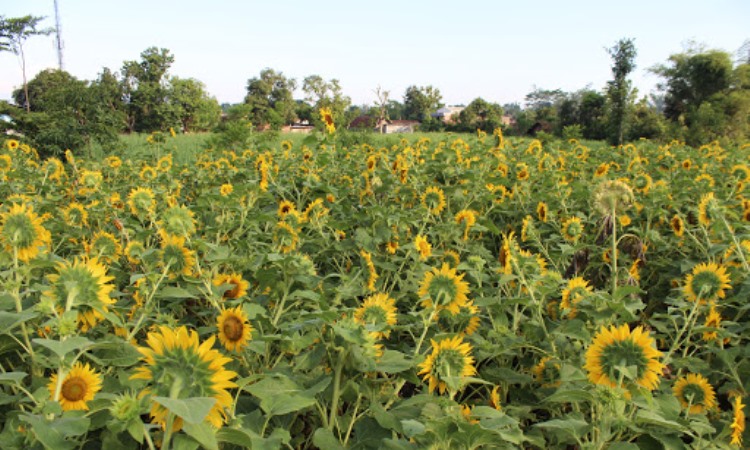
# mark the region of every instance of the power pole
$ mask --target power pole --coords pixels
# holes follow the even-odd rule
[[[56,41],[58,58],[58,62],[59,70],[63,71],[63,42],[61,36],[62,31],[61,28],[61,23],[58,5],[58,1],[54,0],[55,17],[56,29]]]

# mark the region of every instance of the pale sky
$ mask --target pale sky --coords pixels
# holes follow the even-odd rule
[[[647,69],[666,60],[672,54],[681,52],[690,40],[734,54],[750,35],[750,0],[681,0],[579,1],[571,0],[501,1],[385,0],[366,2],[351,0],[306,1],[152,0],[58,0],[61,15],[65,70],[81,80],[94,80],[105,66],[118,72],[126,60],[140,60],[140,53],[150,47],[168,48],[176,59],[169,74],[200,80],[219,102],[238,103],[244,99],[247,81],[268,66],[298,80],[300,87],[305,76],[317,74],[327,79],[337,78],[354,104],[373,104],[375,87],[390,91],[392,99],[402,100],[406,87],[432,85],[441,90],[445,104],[467,104],[477,96],[496,103],[521,102],[534,87],[574,91],[588,86],[600,91],[611,77],[611,59],[606,50],[622,38],[634,38],[638,53],[632,79],[642,96],[652,91],[659,79]],[[25,44],[29,80],[42,69],[58,67],[54,35],[31,37]],[[0,0],[0,15],[17,18],[28,14],[47,17],[42,26],[54,26],[54,0]],[[22,85],[21,66],[15,54],[0,52],[0,99],[10,100],[12,91]],[[300,89],[294,97],[304,97]]]

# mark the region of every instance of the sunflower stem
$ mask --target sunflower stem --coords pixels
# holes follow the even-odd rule
[[[664,358],[663,363],[664,366],[667,366],[670,360],[672,355],[677,349],[681,342],[682,337],[689,328],[691,328],[694,322],[697,317],[697,313],[700,302],[700,293],[699,296],[694,302],[694,305],[686,319],[684,324],[679,331],[672,345]]]
[[[15,303],[16,311],[19,314],[23,312],[23,306],[21,301],[20,288],[22,282],[19,267],[18,250],[14,245],[13,250],[13,262],[15,281],[14,279],[13,291],[12,295]],[[25,320],[21,324],[21,329],[23,334],[25,345],[25,349],[29,354],[31,361],[31,365],[32,373],[34,373],[36,368],[34,352],[29,337],[28,328],[27,330]]]
[[[167,263],[164,268],[157,282],[154,286],[146,301],[143,306],[144,313],[140,315],[138,320],[130,332],[127,336],[125,340],[129,342],[131,341],[137,332],[138,332],[143,321],[150,309],[151,302],[154,297],[157,290],[159,286],[166,276],[169,270],[170,265],[171,264]]]
[[[618,281],[617,262],[618,264],[617,245],[617,224],[616,207],[614,203],[612,206],[611,218],[612,224],[611,258],[612,264],[612,295],[614,295],[617,289]]]
[[[341,393],[340,388],[342,371],[348,353],[348,349],[342,347],[339,351],[339,357],[334,370],[334,381],[331,405],[329,412],[328,429],[332,431],[337,422],[337,414],[339,398]]]

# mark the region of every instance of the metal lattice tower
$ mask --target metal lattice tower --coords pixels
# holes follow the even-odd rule
[[[55,17],[56,31],[56,44],[57,48],[58,62],[59,70],[63,71],[63,43],[61,35],[62,34],[61,23],[58,5],[58,1],[54,0]]]
[[[737,57],[736,64],[750,64],[750,39],[744,41],[740,48],[736,52]]]

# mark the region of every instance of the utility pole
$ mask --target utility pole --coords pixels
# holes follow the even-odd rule
[[[62,31],[61,28],[61,23],[58,5],[58,1],[54,0],[55,17],[56,29],[56,40],[59,70],[63,71],[63,44],[61,36]]]

